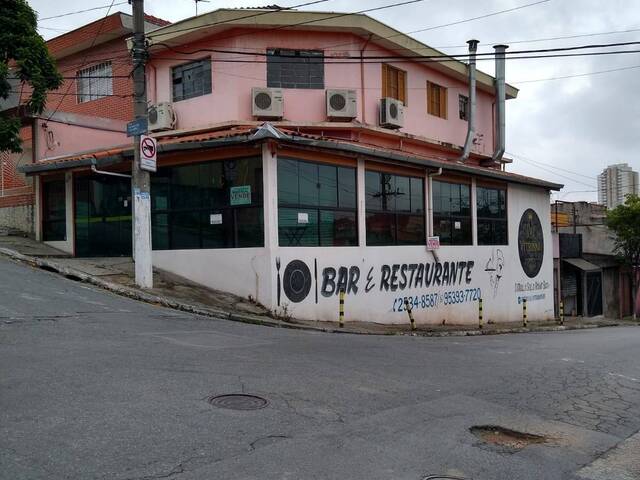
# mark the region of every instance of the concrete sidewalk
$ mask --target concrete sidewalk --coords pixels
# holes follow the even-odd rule
[[[417,329],[412,331],[408,319],[406,324],[383,325],[365,322],[346,321],[344,328],[340,328],[338,322],[317,322],[275,317],[266,307],[249,300],[229,293],[210,289],[168,272],[154,269],[154,289],[143,290],[136,287],[134,280],[134,263],[129,257],[72,258],[66,253],[26,237],[0,233],[0,254],[42,269],[58,273],[71,279],[92,284],[118,294],[141,301],[191,313],[243,322],[276,327],[315,330],[324,332],[383,335],[448,336],[464,336],[569,330],[624,325],[639,325],[635,322],[598,317],[592,318],[566,317],[563,326],[553,322],[542,322],[530,321],[525,328],[520,321],[508,323],[484,324],[481,329],[476,325],[418,325]]]

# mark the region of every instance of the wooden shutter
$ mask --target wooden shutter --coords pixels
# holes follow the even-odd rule
[[[384,98],[388,96],[388,84],[389,66],[386,64],[382,64],[382,97]]]
[[[398,95],[397,99],[403,102],[404,105],[407,106],[406,83],[406,72],[398,69],[397,74]]]

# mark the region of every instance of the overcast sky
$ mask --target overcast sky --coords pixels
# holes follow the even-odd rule
[[[564,190],[553,199],[596,201],[596,177],[607,164],[626,162],[640,170],[640,53],[629,54],[549,59],[512,60],[507,62],[507,81],[520,89],[519,98],[507,102],[507,153],[515,161],[507,170],[565,184]],[[640,0],[549,0],[514,11],[455,25],[412,34],[415,38],[447,53],[465,53],[465,41],[474,37],[481,41],[480,51],[490,51],[493,43],[512,44],[511,49],[533,49],[601,43],[640,41]],[[476,17],[533,3],[537,0],[427,0],[419,3],[372,12],[371,16],[403,32],[408,32]],[[110,4],[110,0],[29,0],[41,18]],[[194,0],[145,0],[145,11],[173,22],[196,14]],[[100,18],[107,13],[107,8],[40,22],[41,33],[46,39]],[[330,0],[308,8],[314,10],[348,12],[397,3],[401,0]],[[199,4],[199,13],[223,7],[257,6],[277,3],[283,7],[303,3],[305,0],[227,1],[213,0]],[[638,66],[627,70],[571,78],[534,82],[530,81]],[[631,32],[588,36],[578,38],[516,43],[553,37],[625,31],[636,30]],[[493,61],[479,63],[479,68],[493,75]],[[122,3],[111,10],[130,13],[130,6]]]

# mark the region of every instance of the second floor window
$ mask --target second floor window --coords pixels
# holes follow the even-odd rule
[[[113,94],[113,88],[112,67],[111,62],[105,62],[77,71],[77,103],[83,103],[109,96]]]
[[[366,193],[366,240],[368,246],[401,245],[420,245],[425,243],[425,227],[423,178],[403,176],[373,171],[366,171],[365,189]]]
[[[453,183],[434,180],[432,184],[433,218],[433,225],[434,235],[439,236],[441,245],[472,245],[471,215],[470,194],[470,185],[466,184]]]
[[[445,119],[447,118],[447,89],[444,87],[429,81],[427,81],[427,94],[428,114],[436,116]]]
[[[507,221],[506,198],[506,190],[502,188],[495,188],[483,187],[477,186],[476,191],[477,215],[477,227],[478,245],[507,245]]]
[[[406,107],[407,103],[407,86],[406,88],[407,77],[405,71],[387,64],[382,64],[382,98],[393,98],[402,102]]]
[[[201,60],[180,65],[172,68],[172,93],[174,102],[204,95],[210,94],[212,90],[211,71],[211,60],[207,58]]]
[[[460,94],[458,98],[459,98],[459,118],[462,120],[468,121],[469,119],[469,97]]]
[[[267,87],[273,88],[324,89],[324,63],[323,52],[310,50],[270,49],[267,52]]]

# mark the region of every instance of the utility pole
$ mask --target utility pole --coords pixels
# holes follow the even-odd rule
[[[150,172],[141,169],[140,135],[134,135],[134,158],[132,168],[133,212],[133,251],[135,267],[135,281],[138,286],[144,288],[153,288],[151,229],[150,200]],[[144,0],[129,0],[132,6],[133,20],[133,45],[132,49],[133,69],[134,103],[134,119],[147,118],[147,104],[145,66],[147,55],[144,27]]]

